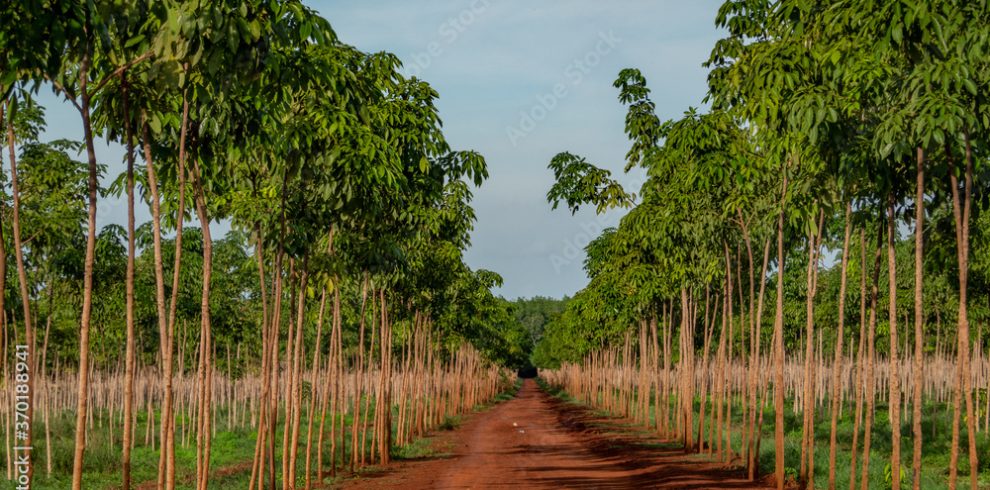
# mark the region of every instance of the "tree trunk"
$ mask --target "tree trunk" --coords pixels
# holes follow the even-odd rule
[[[913,490],[920,490],[922,443],[922,429],[921,422],[922,416],[924,320],[923,303],[924,215],[924,151],[920,146],[917,150],[917,178],[915,202],[915,249],[914,320],[915,333],[914,344],[914,356],[912,368],[913,389],[912,422],[913,446],[912,471]]]
[[[362,280],[361,303],[359,325],[359,330],[358,347],[355,362],[356,371],[355,378],[354,403],[352,415],[351,434],[351,449],[350,470],[353,472],[358,462],[359,454],[359,442],[358,438],[360,426],[360,410],[362,391],[362,383],[364,360],[364,348],[367,298],[368,280],[365,275]]]
[[[134,278],[135,256],[134,179],[134,138],[128,104],[127,81],[123,79],[121,88],[122,108],[123,108],[126,143],[127,181],[127,231],[128,251],[125,282],[126,322],[125,375],[124,414],[122,460],[122,490],[129,490],[133,426],[135,362],[136,349],[134,335]]]
[[[300,434],[300,422],[301,416],[302,394],[303,332],[305,313],[305,304],[308,275],[308,255],[303,260],[298,297],[296,317],[296,324],[294,361],[292,377],[293,383],[290,396],[294,398],[293,409],[291,416],[291,436],[289,446],[283,450],[283,458],[287,458],[289,462],[289,471],[286,478],[289,488],[294,489],[296,481],[296,473],[298,453],[298,442]]]
[[[871,284],[869,319],[867,332],[865,377],[866,403],[864,427],[864,444],[863,448],[861,486],[862,490],[868,490],[868,472],[870,456],[871,439],[875,400],[875,381],[874,377],[875,363],[875,333],[877,317],[877,307],[879,292],[879,280],[882,252],[883,225],[881,220],[877,225],[877,238]]]
[[[693,418],[694,380],[692,375],[693,351],[694,342],[693,329],[694,316],[692,310],[693,296],[690,300],[687,289],[681,288],[681,323],[680,346],[680,365],[679,373],[681,380],[681,391],[679,396],[681,408],[682,441],[686,451],[694,451],[695,447],[693,436]]]
[[[188,94],[184,91],[182,113],[180,125],[180,137],[177,173],[178,185],[178,204],[176,218],[172,286],[168,317],[166,344],[162,346],[163,361],[165,374],[165,390],[164,405],[161,412],[161,423],[160,452],[158,487],[170,490],[175,489],[175,428],[173,384],[173,346],[175,335],[181,264],[182,235],[185,212],[185,186],[186,141],[188,131],[189,109]],[[154,171],[151,158],[150,143],[145,130],[145,152],[150,171],[149,180]],[[156,233],[160,256],[160,214],[158,219],[154,219],[153,228]],[[155,198],[152,205],[153,213],[160,213],[160,202]],[[161,299],[164,300],[164,287],[162,283]],[[153,197],[157,194],[156,187],[152,186]],[[162,269],[160,258],[155,266]],[[158,311],[163,312],[163,304]]]
[[[148,186],[150,193],[152,220],[154,263],[156,294],[156,306],[159,331],[159,355],[162,362],[162,376],[164,380],[164,398],[161,413],[160,457],[157,487],[160,490],[165,486],[165,455],[167,451],[167,443],[165,434],[167,415],[171,411],[172,399],[172,361],[171,357],[173,332],[169,330],[166,314],[163,262],[161,246],[161,226],[159,189],[152,156],[150,130],[146,115],[142,110],[142,142],[147,172]],[[180,253],[177,248],[176,254]]]
[[[847,284],[847,278],[851,232],[851,217],[852,209],[851,202],[847,200],[845,206],[845,220],[840,279],[840,287],[838,303],[838,327],[836,336],[835,351],[832,374],[832,395],[830,407],[831,422],[830,427],[829,474],[828,489],[835,489],[837,438],[836,434],[841,392],[840,378],[842,362],[845,318],[845,307]]]
[[[93,285],[93,274],[95,258],[98,172],[92,128],[90,120],[90,100],[87,85],[90,60],[87,54],[82,60],[79,71],[79,92],[81,96],[80,113],[81,111],[88,165],[88,213],[86,249],[84,262],[83,301],[80,326],[79,365],[77,392],[75,439],[72,485],[73,490],[81,490],[86,438],[86,425],[88,405],[89,377],[89,333],[92,307]]]
[[[22,312],[25,329],[25,342],[28,347],[28,358],[25,363],[28,367],[27,422],[29,428],[33,420],[34,404],[34,328],[32,320],[29,289],[23,253],[20,224],[20,196],[17,171],[17,163],[15,149],[16,139],[13,123],[13,112],[10,107],[11,102],[8,98],[7,105],[8,119],[6,120],[7,138],[10,162],[12,199],[12,234],[22,307]],[[16,436],[14,446],[32,447],[32,435],[30,429],[24,437]],[[33,477],[33,465],[28,465],[28,472],[28,487]],[[30,452],[25,455],[30,459]],[[0,295],[5,293],[0,289]]]
[[[864,373],[863,363],[864,359],[867,317],[866,262],[867,258],[865,228],[860,228],[860,243],[860,326],[854,376],[855,394],[855,403],[854,426],[850,454],[850,466],[849,489],[854,490],[856,481],[857,452],[859,432],[862,420]]]
[[[952,441],[949,470],[949,488],[955,490],[957,483],[958,459],[960,436],[959,426],[963,400],[966,406],[966,418],[969,447],[969,456],[971,488],[977,488],[978,460],[976,449],[976,437],[973,399],[971,390],[969,325],[968,312],[968,291],[969,224],[971,213],[972,178],[973,170],[971,150],[968,132],[965,136],[965,180],[961,196],[959,183],[951,152],[947,145],[946,152],[949,162],[950,185],[952,193],[953,213],[956,235],[959,284],[959,293],[957,363],[956,384],[953,395]]]
[[[898,368],[898,353],[897,316],[896,296],[897,292],[896,275],[896,254],[895,245],[896,231],[895,202],[892,192],[888,197],[887,244],[889,285],[889,328],[890,334],[889,373],[889,392],[888,407],[892,436],[891,469],[892,488],[900,489],[900,386]]]
[[[821,210],[817,226],[817,230],[813,230],[809,233],[807,246],[808,250],[807,282],[806,301],[805,360],[804,395],[802,443],[802,455],[800,467],[801,479],[806,482],[808,487],[814,488],[814,449],[815,375],[814,350],[813,343],[815,335],[814,322],[814,302],[816,293],[819,245],[823,230],[824,210]]]
[[[258,435],[255,442],[255,452],[252,464],[252,469],[248,490],[254,490],[256,481],[259,489],[263,487],[266,457],[266,444],[268,436],[269,401],[271,386],[271,345],[273,341],[270,331],[266,281],[265,277],[263,236],[260,223],[255,223],[255,257],[257,262],[260,297],[262,308],[260,327],[262,332],[261,375],[261,394],[258,405]]]
[[[269,343],[270,352],[269,369],[271,378],[268,405],[268,446],[266,450],[269,477],[268,488],[272,490],[276,489],[275,454],[275,436],[277,423],[279,402],[278,390],[280,370],[279,355],[279,338],[282,319],[284,278],[285,239],[287,230],[287,223],[285,214],[287,193],[287,172],[283,177],[279,218],[279,240],[275,258],[273,295],[272,304],[272,316],[270,320]],[[286,342],[287,360],[290,344]],[[291,276],[291,258],[290,260],[290,278]]]
[[[769,261],[772,238],[768,237],[765,243],[760,278],[760,287],[755,319],[755,332],[752,338],[753,349],[751,353],[750,370],[750,413],[749,430],[750,434],[748,450],[748,480],[753,481],[759,476],[759,468],[758,447],[762,434],[763,403],[757,403],[757,393],[760,385],[757,374],[758,366],[761,360],[762,320],[766,283],[766,275]]]
[[[320,345],[322,330],[322,326],[326,304],[326,287],[324,286],[322,290],[319,310],[317,320],[317,331],[314,346],[310,377],[311,381],[311,392],[310,401],[307,414],[308,421],[306,441],[305,468],[305,490],[310,490],[311,486],[311,465],[312,443],[312,434],[316,397],[316,391],[319,361]],[[333,236],[331,231],[330,240],[332,245]],[[317,472],[321,470],[318,464]]]
[[[699,453],[705,449],[705,425],[708,383],[707,371],[710,346],[714,328],[714,322],[709,317],[711,307],[710,286],[706,285],[704,327],[704,337],[701,370],[703,374],[703,378],[701,382],[700,391],[699,418],[697,440]],[[711,446],[711,441],[709,438],[707,442],[709,449]],[[728,287],[731,292],[731,282]],[[715,305],[718,301],[716,295]]]
[[[213,245],[206,203],[206,197],[203,187],[203,177],[197,159],[193,158],[192,171],[196,212],[200,223],[203,242],[203,251],[201,309],[201,338],[204,345],[202,362],[203,370],[200,405],[201,418],[198,426],[200,432],[197,436],[197,489],[202,490],[207,489],[210,460],[211,434],[212,377],[212,359],[213,355],[210,308],[209,302],[211,289]]]
[[[776,288],[776,307],[774,329],[774,385],[775,429],[775,475],[777,490],[783,490],[785,465],[784,456],[784,363],[783,322],[783,291],[785,251],[784,246],[784,207],[788,182],[786,171],[783,178],[777,229],[777,262],[778,274]]]

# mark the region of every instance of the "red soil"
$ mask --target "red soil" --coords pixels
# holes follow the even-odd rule
[[[767,482],[748,482],[742,470],[732,465],[709,461],[699,455],[689,455],[672,444],[663,444],[660,440],[620,419],[600,418],[586,409],[561,401],[542,392],[532,380],[527,379],[517,397],[499,405],[487,412],[474,415],[458,429],[439,436],[434,440],[434,447],[450,455],[398,462],[379,473],[344,482],[343,488],[393,488],[416,489],[467,488],[473,489],[514,487],[518,489],[549,488],[619,489],[632,488],[698,489],[717,488],[767,488]]]

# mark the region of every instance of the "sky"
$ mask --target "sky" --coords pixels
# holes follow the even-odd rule
[[[427,80],[440,94],[438,105],[448,143],[457,150],[476,150],[485,156],[491,177],[475,191],[473,204],[478,218],[465,259],[470,268],[494,270],[504,277],[504,285],[495,292],[508,298],[572,295],[586,284],[583,247],[607,226],[615,226],[623,213],[618,209],[599,216],[591,209],[582,209],[573,215],[564,207],[552,210],[545,197],[554,179],[546,164],[559,152],[570,151],[611,172],[629,190],[637,192],[644,177],[640,171],[622,172],[629,143],[623,131],[625,111],[612,84],[621,68],[639,68],[647,79],[660,118],[676,118],[691,106],[701,106],[705,93],[707,72],[702,65],[720,34],[713,22],[721,0],[566,0],[470,0],[452,1],[416,0],[311,0],[304,2],[328,19],[341,40],[366,52],[389,51],[403,60],[403,72]],[[79,116],[72,107],[45,92],[39,99],[47,108],[48,128],[44,137],[81,139]],[[99,223],[125,223],[126,209],[122,198],[102,199],[98,212]],[[124,169],[119,145],[98,144],[98,159],[109,166],[108,176],[115,177]],[[136,218],[140,222],[151,218],[140,205]],[[230,225],[218,223],[213,233],[224,234]]]

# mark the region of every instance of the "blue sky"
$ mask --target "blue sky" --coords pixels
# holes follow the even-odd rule
[[[552,211],[544,198],[553,178],[546,166],[555,153],[568,150],[610,170],[637,191],[641,176],[621,173],[628,144],[623,131],[625,111],[612,84],[621,68],[638,67],[647,78],[661,118],[675,117],[704,98],[706,70],[701,66],[719,36],[713,21],[721,0],[608,1],[579,0],[557,1],[487,0],[445,1],[348,1],[326,0],[309,3],[331,22],[341,39],[365,51],[387,50],[400,56],[409,72],[429,81],[440,93],[439,107],[448,139],[455,148],[478,150],[486,157],[492,177],[474,195],[478,219],[467,261],[471,267],[491,269],[502,274],[506,282],[500,292],[507,297],[573,294],[588,282],[582,268],[584,244],[604,227],[618,223],[619,211],[598,218],[591,209],[572,216],[565,208]]]
[[[611,83],[622,68],[638,67],[646,76],[661,118],[677,117],[690,106],[699,106],[704,95],[706,70],[701,66],[719,36],[713,22],[720,0],[591,1],[466,0],[462,1],[398,0],[374,1],[311,0],[307,3],[327,18],[343,41],[365,51],[390,51],[403,59],[405,72],[429,81],[440,93],[438,104],[448,140],[455,149],[474,149],[486,156],[491,177],[475,194],[474,205],[478,218],[466,259],[471,268],[493,269],[504,277],[505,285],[497,292],[507,297],[571,295],[585,285],[582,247],[605,227],[615,225],[622,213],[615,211],[600,217],[585,209],[573,216],[565,209],[551,210],[544,197],[553,180],[546,163],[558,152],[567,150],[613,171],[619,180],[638,191],[641,174],[621,172],[628,143],[623,132],[624,110]],[[47,94],[40,99],[48,108],[48,137],[80,138],[78,112]],[[101,223],[123,223],[127,211],[120,199],[104,199],[98,211]],[[122,169],[120,148],[100,143],[98,155],[115,177]],[[149,215],[143,209],[136,218],[147,221]],[[227,231],[222,223],[216,231]]]

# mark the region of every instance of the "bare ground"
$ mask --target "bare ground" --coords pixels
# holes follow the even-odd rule
[[[643,488],[688,489],[733,488],[739,489],[768,488],[768,481],[747,482],[743,470],[734,465],[712,461],[700,455],[686,453],[674,443],[665,442],[621,419],[599,417],[586,408],[562,401],[541,391],[533,380],[526,380],[516,398],[498,405],[489,411],[473,415],[460,427],[435,438],[432,445],[443,455],[415,460],[401,461],[381,471],[344,482],[341,488],[354,489],[389,488],[418,489],[551,488],[610,489]]]

